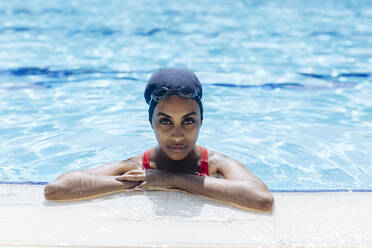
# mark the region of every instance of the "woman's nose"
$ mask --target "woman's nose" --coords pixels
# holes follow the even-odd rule
[[[184,134],[181,127],[175,127],[173,131],[171,136],[172,140],[176,143],[180,143],[184,138]]]

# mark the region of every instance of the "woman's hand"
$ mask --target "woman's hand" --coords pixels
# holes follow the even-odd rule
[[[131,170],[120,176],[116,176],[116,180],[121,181],[142,181],[142,183],[134,188],[135,189],[166,189],[173,188],[172,179],[173,178],[172,173],[156,169],[140,170],[136,169],[138,170]]]

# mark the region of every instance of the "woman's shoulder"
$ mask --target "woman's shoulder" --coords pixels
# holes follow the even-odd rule
[[[123,167],[130,167],[132,169],[139,169],[142,164],[142,158],[143,154],[139,154],[135,155],[119,162]]]
[[[121,161],[121,163],[126,165],[130,165],[137,168],[142,168],[144,158],[146,153],[149,153],[149,159],[154,157],[156,154],[156,146],[151,148],[150,148],[141,153],[135,155],[130,157],[127,159]]]
[[[246,169],[244,165],[240,162],[220,152],[208,149],[208,160],[211,171],[220,172],[234,168],[244,168]]]
[[[223,167],[231,161],[231,159],[227,156],[222,153],[219,152],[212,149],[207,149],[205,146],[205,150],[206,148],[208,152],[208,158],[209,172],[211,175],[215,174],[219,174],[221,171],[221,167]]]
[[[146,162],[150,163],[151,166],[149,167],[154,167],[153,164],[153,160],[156,155],[158,150],[157,147],[157,146],[150,148],[141,153],[131,157],[129,159],[122,161],[131,163],[138,168],[143,168],[143,162],[144,164],[145,160],[147,156],[148,161]]]
[[[208,153],[208,157],[209,163],[218,163],[222,161],[227,161],[225,160],[230,159],[229,157],[221,153],[211,149],[207,149]]]

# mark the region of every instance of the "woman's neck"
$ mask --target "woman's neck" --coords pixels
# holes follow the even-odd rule
[[[194,174],[198,172],[198,163],[200,158],[197,155],[194,148],[184,159],[180,160],[173,160],[168,157],[160,148],[158,148],[157,153],[155,157],[155,162],[158,169],[164,170],[172,172],[186,173],[190,174]]]

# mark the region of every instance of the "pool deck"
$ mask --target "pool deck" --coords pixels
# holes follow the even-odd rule
[[[206,198],[185,193],[160,191],[144,192],[127,192],[83,201],[63,203],[46,201],[43,197],[43,185],[17,185],[1,184],[0,189],[0,247],[302,247],[372,247],[372,192],[302,193],[274,193],[275,201],[275,210],[270,214],[246,211],[215,202]]]

